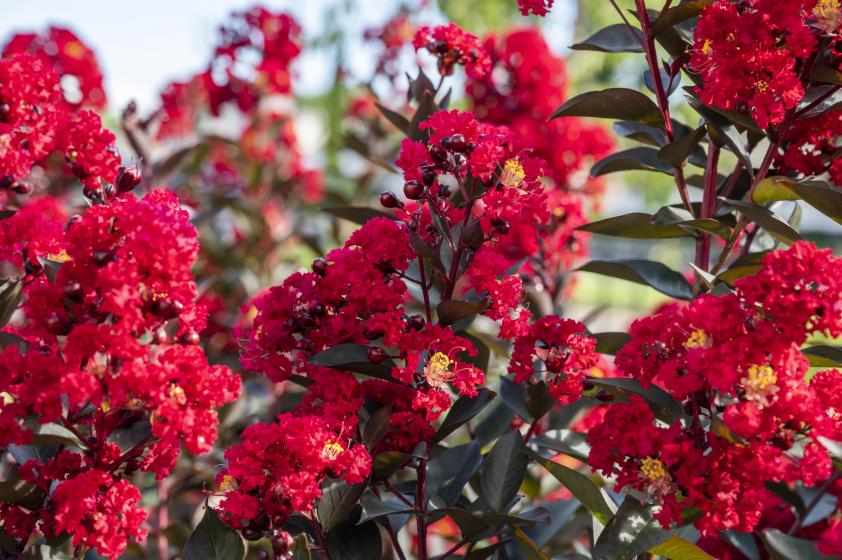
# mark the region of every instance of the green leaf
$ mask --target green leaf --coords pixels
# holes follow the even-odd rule
[[[523,419],[528,421],[530,418],[530,414],[526,406],[526,393],[524,385],[520,383],[516,383],[506,376],[500,376],[500,395],[501,399],[505,405]]]
[[[619,350],[627,343],[631,340],[631,336],[627,333],[623,332],[605,332],[601,333],[593,333],[592,336],[597,340],[596,351],[603,354],[612,355],[616,355]]]
[[[482,471],[481,486],[483,496],[493,510],[500,513],[505,513],[509,509],[511,502],[516,496],[525,476],[528,464],[525,444],[518,430],[514,430],[497,440],[497,441],[488,454]]]
[[[325,531],[329,531],[346,519],[367,487],[367,483],[349,484],[337,478],[323,489],[323,495],[319,501],[316,509],[320,523]]]
[[[4,327],[10,320],[17,308],[22,298],[22,283],[15,281],[3,281],[0,285],[0,328]]]
[[[796,181],[782,177],[773,177],[762,180],[757,186],[752,195],[752,200],[758,204],[775,201],[788,201],[801,199],[836,222],[842,225],[842,190],[830,187],[825,183],[810,181]]]
[[[390,421],[392,409],[390,404],[379,408],[371,415],[365,425],[363,436],[363,440],[368,448],[371,449],[376,446],[389,430]]]
[[[751,203],[726,199],[719,197],[725,202],[765,230],[776,239],[788,245],[791,245],[802,238],[790,225],[768,209]]]
[[[717,276],[718,279],[729,284],[733,284],[737,279],[754,274],[760,269],[762,261],[767,252],[761,252],[757,253],[751,253],[740,258],[732,264],[730,268]]]
[[[598,221],[589,223],[576,228],[582,231],[617,237],[641,239],[661,239],[686,237],[690,235],[684,228],[674,224],[653,224],[653,215],[646,213],[635,212]]]
[[[328,207],[321,209],[325,212],[339,218],[345,219],[358,224],[363,225],[369,220],[376,217],[385,217],[391,219],[395,219],[393,215],[368,207]]]
[[[649,552],[670,560],[716,560],[708,554],[698,546],[679,536],[673,535],[660,544],[649,549]]]
[[[549,560],[549,557],[540,549],[536,543],[532,541],[526,533],[522,529],[515,527],[513,532],[521,548],[524,557],[528,560]]]
[[[582,433],[567,429],[556,429],[545,432],[532,440],[539,446],[562,453],[583,461],[587,460],[590,449],[586,435]]]
[[[643,37],[642,33],[639,29],[631,27],[625,24],[615,24],[602,29],[598,31],[592,36],[585,40],[570,47],[572,50],[605,52],[608,53],[643,53]]]
[[[658,159],[676,168],[681,167],[706,134],[706,128],[703,126],[698,128],[689,134],[681,137],[672,143],[665,146],[658,151],[657,155]]]
[[[605,90],[584,93],[570,99],[560,107],[551,115],[550,120],[561,117],[571,116],[603,118],[659,124],[663,122],[663,118],[659,109],[648,97],[639,91],[623,88],[614,88]]]
[[[651,512],[649,507],[642,505],[638,499],[627,495],[617,512],[606,524],[595,545],[593,553],[594,557],[603,560],[622,560],[631,559],[666,540],[669,534],[658,525],[651,524]]]
[[[636,395],[644,398],[652,409],[654,414],[660,419],[668,423],[676,421],[686,420],[686,415],[681,404],[657,385],[651,384],[647,388],[643,387],[639,380],[628,378],[587,378],[589,382],[612,393],[617,392]]]
[[[632,170],[655,171],[670,175],[672,174],[672,168],[659,159],[657,150],[649,147],[637,147],[615,153],[604,158],[591,167],[591,176],[596,177],[606,175],[611,173]]]
[[[427,493],[431,496],[439,496],[447,506],[455,505],[463,491],[466,484],[474,475],[481,465],[483,460],[478,441],[472,441],[470,443],[446,449],[432,456],[427,463]]]
[[[579,472],[562,465],[543,458],[534,453],[530,453],[531,457],[539,463],[579,500],[583,506],[595,516],[601,523],[606,524],[613,517],[613,512],[605,500],[601,490],[594,483],[590,478]]]
[[[761,560],[760,551],[754,534],[734,531],[724,531],[720,533],[720,537],[750,560]]]
[[[532,419],[537,421],[549,412],[556,403],[555,398],[550,394],[548,385],[544,381],[540,381],[528,386],[526,390],[526,407]]]
[[[663,146],[666,140],[666,136],[661,128],[656,127],[641,123],[632,121],[620,121],[613,124],[612,129],[620,136],[634,140],[638,142],[652,146],[659,147]]]
[[[652,32],[656,35],[665,30],[687,20],[698,17],[706,6],[713,4],[714,0],[684,0],[678,5],[671,8],[666,11],[661,13],[652,25]]]
[[[802,349],[802,353],[809,359],[811,367],[830,368],[837,368],[842,367],[842,347],[831,346],[827,345],[819,345]]]
[[[690,301],[693,297],[692,288],[683,275],[670,269],[661,263],[651,261],[634,259],[625,259],[613,261],[591,261],[578,269],[578,271],[589,272],[622,279],[649,286],[662,293],[671,297]]]
[[[434,438],[433,442],[439,442],[472,418],[482,410],[497,394],[485,388],[480,388],[477,395],[473,397],[460,397],[451,408],[438,430]]]
[[[383,547],[379,529],[374,522],[368,522],[358,525],[351,522],[346,522],[337,526],[326,534],[326,544],[331,560],[380,560]]]
[[[408,461],[412,458],[411,454],[395,451],[384,451],[377,455],[372,462],[372,475],[375,479],[380,480],[387,479],[404,465]]]
[[[714,108],[708,106],[693,98],[689,98],[689,103],[705,120],[709,128],[709,132],[713,141],[722,146],[726,146],[741,160],[744,165],[746,170],[753,171],[753,166],[748,147],[734,124],[727,118]]]
[[[182,554],[183,560],[242,560],[245,556],[246,551],[244,541],[238,532],[224,524],[219,518],[214,510],[206,505],[204,516],[187,541]]]
[[[454,300],[448,300],[438,304],[437,311],[439,322],[443,325],[451,325],[463,319],[477,315],[486,309],[487,303],[483,300],[472,301]],[[449,245],[446,243],[442,243],[443,247]]]
[[[713,218],[699,219],[694,218],[692,214],[683,208],[678,208],[670,206],[666,206],[659,209],[652,219],[652,223],[656,225],[663,226],[669,225],[676,226],[688,232],[695,230],[713,234],[719,237],[727,240],[731,234],[731,227],[722,221]]]
[[[829,560],[829,558],[821,553],[814,542],[793,537],[788,535],[777,529],[768,529],[763,532],[762,537],[768,550],[774,560]]]
[[[369,493],[365,493],[360,500],[362,507],[362,514],[357,524],[361,524],[367,521],[381,517],[399,514],[406,514],[415,511],[404,503],[397,499],[382,500],[373,494]]]
[[[302,533],[295,536],[292,552],[292,560],[310,560],[311,556],[306,533]]]
[[[368,346],[357,344],[345,343],[324,350],[310,357],[308,362],[314,365],[355,372],[382,378],[389,378],[391,370],[395,365],[391,359],[387,358],[376,364],[368,361]]]

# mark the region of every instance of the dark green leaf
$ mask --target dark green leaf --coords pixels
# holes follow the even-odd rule
[[[787,223],[767,208],[750,203],[732,200],[722,199],[730,206],[736,209],[745,216],[767,231],[770,235],[788,245],[791,245],[801,239],[800,235]]]
[[[337,479],[324,488],[322,497],[319,501],[316,509],[320,523],[325,531],[329,531],[345,520],[356,504],[367,486],[367,483],[349,484],[341,480]]]
[[[0,502],[7,503],[18,503],[24,501],[38,491],[37,487],[24,481],[18,480],[11,480],[7,481],[0,481]]]
[[[526,406],[526,392],[523,384],[516,383],[507,377],[501,375],[500,380],[500,395],[501,399],[505,405],[523,419],[528,421],[530,418],[530,414]]]
[[[606,560],[624,560],[631,559],[664,541],[669,537],[669,533],[661,528],[659,524],[651,524],[651,512],[649,507],[642,505],[637,498],[627,495],[618,511],[605,526],[594,547],[594,557]]]
[[[724,540],[739,551],[750,560],[761,560],[760,551],[754,534],[734,531],[723,531],[719,536]]]
[[[709,128],[712,140],[721,146],[726,146],[741,160],[744,165],[746,170],[753,171],[753,165],[750,156],[748,147],[734,124],[716,110],[703,104],[695,99],[690,98],[689,103],[705,120]]]
[[[583,231],[618,237],[641,239],[661,239],[686,237],[690,235],[684,228],[674,224],[653,224],[653,215],[645,213],[631,213],[586,224],[577,228]]]
[[[587,476],[574,470],[536,455],[531,456],[537,461],[580,501],[582,505],[596,517],[601,523],[606,524],[613,517],[613,512],[606,502],[600,489]]]
[[[472,418],[482,410],[497,394],[485,388],[480,388],[477,395],[473,397],[460,397],[453,405],[439,428],[433,441],[437,442],[442,440]]]
[[[187,541],[182,554],[183,560],[242,560],[245,556],[245,544],[238,532],[224,524],[218,517],[215,511],[206,505],[204,516]]]
[[[573,514],[579,507],[578,500],[558,500],[547,502],[543,502],[542,506],[548,510],[550,517],[550,523],[546,525],[537,525],[524,531],[537,545],[542,546],[546,545],[566,524]]]
[[[414,511],[404,503],[397,499],[382,500],[373,494],[367,493],[362,496],[360,501],[362,508],[362,514],[357,524],[361,524],[372,519],[385,516],[410,513]]]
[[[464,489],[466,483],[476,472],[482,463],[482,456],[480,452],[480,447],[477,440],[467,444],[445,449],[431,457],[428,462],[427,479],[427,495],[440,497],[446,505],[451,506],[456,503]]]
[[[307,539],[307,534],[302,533],[295,536],[292,552],[292,560],[310,560],[311,556]]]
[[[606,157],[594,164],[591,170],[591,175],[595,177],[617,172],[634,170],[655,171],[667,174],[672,174],[672,168],[659,159],[657,150],[649,147],[637,147],[615,153]]]
[[[703,232],[710,233],[727,240],[731,234],[731,227],[727,224],[717,219],[712,218],[700,219],[694,218],[692,214],[683,208],[678,208],[670,206],[664,206],[652,217],[652,223],[660,226],[669,225],[677,226],[687,231],[698,230]]]
[[[391,359],[387,358],[376,364],[368,361],[368,346],[358,344],[346,343],[329,348],[310,357],[309,362],[314,365],[350,371],[383,378],[388,378],[392,369],[395,365]]]
[[[363,440],[368,448],[371,449],[385,436],[389,429],[391,414],[391,405],[378,408],[369,418],[365,425],[363,436]]]
[[[339,525],[326,534],[326,543],[331,560],[380,560],[382,553],[382,543],[379,530],[374,522],[369,522],[358,525],[348,522]]]
[[[788,535],[777,529],[768,529],[763,532],[762,536],[768,550],[774,560],[829,560],[829,558],[821,553],[814,542],[793,537]]]
[[[614,355],[627,343],[631,340],[631,336],[627,333],[623,332],[604,332],[602,333],[593,333],[592,335],[597,341],[596,348],[597,352],[609,355]]]
[[[699,16],[704,8],[709,5],[713,4],[714,0],[684,0],[679,5],[675,6],[660,14],[652,25],[652,32],[657,35],[663,31],[689,19]]]
[[[704,137],[706,133],[706,129],[703,125],[687,135],[680,137],[676,141],[661,148],[657,155],[658,159],[676,168],[683,166],[686,160]]]
[[[332,215],[361,225],[366,223],[369,220],[376,217],[386,217],[394,220],[393,215],[368,207],[328,207],[321,209],[325,212]]]
[[[14,281],[3,281],[0,285],[0,328],[4,327],[9,321],[20,303],[22,296],[22,283]]]
[[[448,300],[438,304],[437,311],[439,322],[443,325],[450,325],[463,319],[477,315],[486,309],[487,305],[484,300],[469,301],[457,300]],[[447,246],[447,243],[442,243],[442,246]]]
[[[537,420],[541,418],[549,412],[556,403],[555,398],[550,393],[546,382],[539,381],[535,383],[527,386],[526,393],[526,407],[532,419]]]
[[[411,454],[395,451],[384,451],[377,455],[372,462],[372,474],[375,479],[381,480],[389,478],[393,474],[412,458]]]
[[[814,182],[801,182],[781,177],[766,178],[758,184],[752,195],[753,201],[758,204],[775,201],[797,200],[801,199],[838,223],[842,224],[842,190],[830,187],[826,183]]]
[[[717,276],[718,279],[729,284],[733,284],[738,279],[742,277],[754,274],[760,269],[761,263],[767,252],[760,252],[758,253],[751,253],[740,258],[732,264],[730,268]]]
[[[565,429],[556,429],[545,432],[532,440],[541,447],[560,452],[580,460],[586,460],[589,453],[590,447],[585,434],[571,430]]]
[[[610,392],[618,391],[643,397],[649,404],[658,418],[668,423],[686,419],[686,415],[681,404],[657,385],[651,384],[645,389],[638,380],[629,378],[587,378],[591,383]]]
[[[643,36],[641,30],[634,28],[634,29],[624,24],[615,24],[602,29],[598,31],[592,36],[585,40],[570,47],[573,50],[606,52],[609,53],[643,53]]]
[[[513,532],[524,556],[527,560],[549,560],[549,558],[529,537],[522,529],[515,527]]]
[[[670,269],[661,263],[645,260],[628,259],[613,261],[591,261],[578,269],[580,271],[589,272],[622,279],[649,286],[664,294],[677,299],[689,300],[693,299],[692,288],[683,275]]]
[[[528,462],[525,444],[520,434],[516,429],[497,440],[497,441],[488,454],[482,472],[481,485],[482,495],[494,511],[504,513],[508,510],[522,483],[526,473]]]
[[[550,120],[561,117],[571,116],[603,118],[651,123],[660,123],[664,121],[659,109],[647,96],[638,91],[624,88],[613,88],[607,90],[584,93],[574,97],[562,105],[551,115]]]
[[[633,121],[620,121],[613,124],[614,131],[620,136],[634,140],[638,142],[652,146],[659,147],[663,146],[666,140],[666,136],[661,128],[656,127]]]
[[[819,345],[802,349],[802,353],[809,359],[811,367],[830,368],[838,368],[842,367],[842,347],[831,346],[827,345]]]

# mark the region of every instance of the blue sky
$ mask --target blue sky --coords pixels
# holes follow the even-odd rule
[[[40,29],[51,23],[69,26],[97,51],[106,79],[106,87],[113,110],[121,108],[133,97],[146,109],[151,109],[162,86],[172,79],[186,78],[206,65],[218,26],[232,10],[243,9],[255,4],[257,0],[144,0],[140,2],[93,0],[27,0],[6,3],[0,23],[0,37],[4,41],[13,32]],[[325,9],[343,0],[266,0],[262,3],[270,8],[290,10],[303,25],[306,34],[316,34],[322,28]],[[311,52],[298,61],[298,92],[318,93],[331,81],[331,63],[324,53]],[[394,10],[397,0],[358,0],[357,4],[364,9],[346,24],[349,32],[359,31],[384,21]],[[569,35],[572,24],[569,3],[561,2],[549,23],[548,38],[556,48],[562,48],[571,42]],[[362,76],[370,69],[371,57],[358,45],[351,45],[347,59]],[[435,21],[435,13],[421,14],[424,21]]]

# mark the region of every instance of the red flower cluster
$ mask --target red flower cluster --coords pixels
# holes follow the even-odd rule
[[[532,155],[545,160],[546,179],[551,179],[556,188],[549,191],[548,207],[552,215],[539,238],[525,254],[543,254],[542,262],[532,265],[532,281],[553,291],[560,282],[557,275],[569,269],[573,262],[586,254],[588,235],[575,229],[586,222],[584,207],[586,202],[598,206],[598,199],[595,195],[602,189],[602,181],[589,179],[587,170],[593,161],[607,155],[614,146],[605,129],[574,118],[547,120],[553,111],[566,100],[567,72],[564,60],[552,53],[538,29],[529,28],[512,31],[501,37],[488,37],[484,48],[490,53],[493,70],[481,79],[470,79],[466,85],[472,104],[472,109],[481,120],[510,128],[522,144],[530,147]]]
[[[414,37],[413,44],[416,50],[425,49],[438,58],[437,68],[440,74],[445,77],[453,74],[454,68],[457,64],[464,65],[467,75],[476,78],[480,78],[486,75],[490,70],[491,65],[488,55],[483,48],[477,36],[469,33],[451,22],[446,26],[438,26],[431,28],[427,26],[419,28]]]
[[[65,101],[74,108],[85,106],[98,110],[105,108],[107,100],[103,85],[103,76],[95,52],[69,29],[51,26],[44,34],[26,33],[14,35],[1,50],[4,58],[17,53],[27,53],[37,56],[56,72],[61,80]]]
[[[768,254],[759,273],[737,280],[734,293],[722,296],[702,296],[686,306],[673,305],[632,325],[632,339],[618,354],[616,364],[622,374],[659,385],[684,404],[687,416],[668,425],[656,423],[648,406],[641,399],[611,407],[601,424],[590,431],[590,464],[617,479],[617,486],[649,491],[663,507],[658,517],[665,525],[678,520],[684,508],[697,508],[702,514],[695,524],[705,535],[728,529],[750,532],[757,524],[768,493],[765,482],[801,482],[810,487],[830,475],[830,456],[817,440],[818,436],[840,437],[839,395],[842,390],[842,374],[835,370],[820,373],[807,382],[808,362],[798,349],[810,333],[842,334],[842,260],[803,241],[788,250]],[[624,427],[637,426],[632,435]]]
[[[780,152],[776,154],[775,167],[779,173],[792,173],[816,177],[828,172],[831,181],[837,186],[842,185],[842,163],[837,156],[836,140],[842,133],[842,111],[830,111],[819,116],[797,121],[787,130]]]
[[[103,128],[100,117],[89,110],[74,112],[64,100],[57,76],[41,57],[25,53],[11,55],[0,60],[0,187],[22,194],[28,193],[32,188],[22,181],[27,178],[32,167],[37,164],[46,165],[45,158],[55,151],[63,153],[70,171],[88,188],[96,191],[102,187],[102,181],[115,182],[118,176],[120,158],[114,146],[115,138],[111,132]]]
[[[519,9],[522,15],[526,16],[531,13],[542,17],[547,15],[553,6],[554,0],[517,0]]]
[[[704,10],[696,28],[690,67],[701,75],[703,84],[697,88],[703,102],[724,109],[741,111],[749,115],[763,128],[782,123],[787,112],[797,107],[804,96],[803,80],[813,67],[819,36],[836,32],[822,24],[821,7],[815,0],[801,0],[782,2],[775,0],[739,1],[719,0]]]
[[[5,240],[3,257],[23,269],[24,299],[22,324],[11,329],[21,340],[5,348],[0,363],[0,392],[7,396],[0,406],[0,446],[28,443],[41,426],[61,424],[73,439],[68,450],[46,462],[30,461],[24,465],[31,482],[48,493],[58,483],[52,497],[30,512],[11,506],[2,511],[3,526],[26,517],[30,532],[39,518],[45,522],[36,528],[49,536],[69,532],[77,545],[95,547],[102,555],[117,556],[125,550],[127,537],[142,538],[143,513],[138,508],[139,492],[119,476],[141,470],[166,476],[172,468],[182,444],[192,453],[208,452],[216,438],[216,408],[237,398],[240,380],[225,366],[210,366],[198,343],[198,334],[204,327],[204,309],[196,304],[196,287],[191,271],[198,250],[196,232],[173,194],[154,190],[141,200],[125,193],[72,218],[64,228],[54,199],[40,199],[0,223],[0,238]]]
[[[514,320],[504,322],[504,327],[501,331],[501,337],[514,340],[508,371],[513,374],[515,383],[524,383],[530,381],[537,376],[545,378],[551,395],[561,404],[567,404],[580,398],[583,392],[584,374],[599,364],[599,356],[595,351],[596,340],[588,335],[584,325],[575,321],[554,316],[542,317],[532,323],[528,323],[529,313],[524,311]],[[543,367],[539,369],[535,367],[538,360],[542,361]]]
[[[366,41],[379,43],[382,49],[376,64],[375,73],[388,76],[391,80],[401,75],[402,71],[398,64],[398,60],[404,47],[412,41],[416,33],[416,29],[409,19],[408,13],[400,11],[381,26],[367,29],[364,34]]]
[[[293,512],[310,513],[314,502],[322,495],[320,485],[328,477],[341,478],[350,484],[362,482],[369,475],[371,459],[364,446],[354,444],[335,432],[320,415],[296,415],[287,413],[279,416],[276,424],[261,423],[250,426],[241,434],[242,441],[224,454],[229,464],[217,477],[224,496],[220,504],[221,517],[231,526],[243,530],[249,538],[257,537],[272,526],[279,531]]]

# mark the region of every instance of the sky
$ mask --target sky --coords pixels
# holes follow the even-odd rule
[[[171,80],[188,78],[207,64],[218,26],[233,10],[242,10],[255,4],[259,0],[144,0],[140,2],[93,0],[17,0],[4,2],[3,16],[0,20],[0,37],[4,43],[13,32],[39,30],[50,24],[69,26],[97,51],[103,69],[112,111],[121,109],[131,99],[138,100],[142,109],[152,109],[159,91]],[[297,64],[296,90],[304,94],[318,93],[326,89],[332,78],[331,60],[325,52],[305,52]],[[325,9],[342,0],[263,0],[267,8],[288,10],[293,13],[302,25],[306,36],[313,36],[322,29]],[[397,0],[357,0],[363,9],[344,25],[350,33],[361,33],[367,27],[383,23],[394,11]],[[570,44],[572,24],[570,2],[562,2],[555,10],[547,28],[548,40],[559,49]],[[360,45],[351,44],[346,59],[363,76],[370,68],[372,57]],[[421,21],[438,23],[436,13],[421,13]]]

